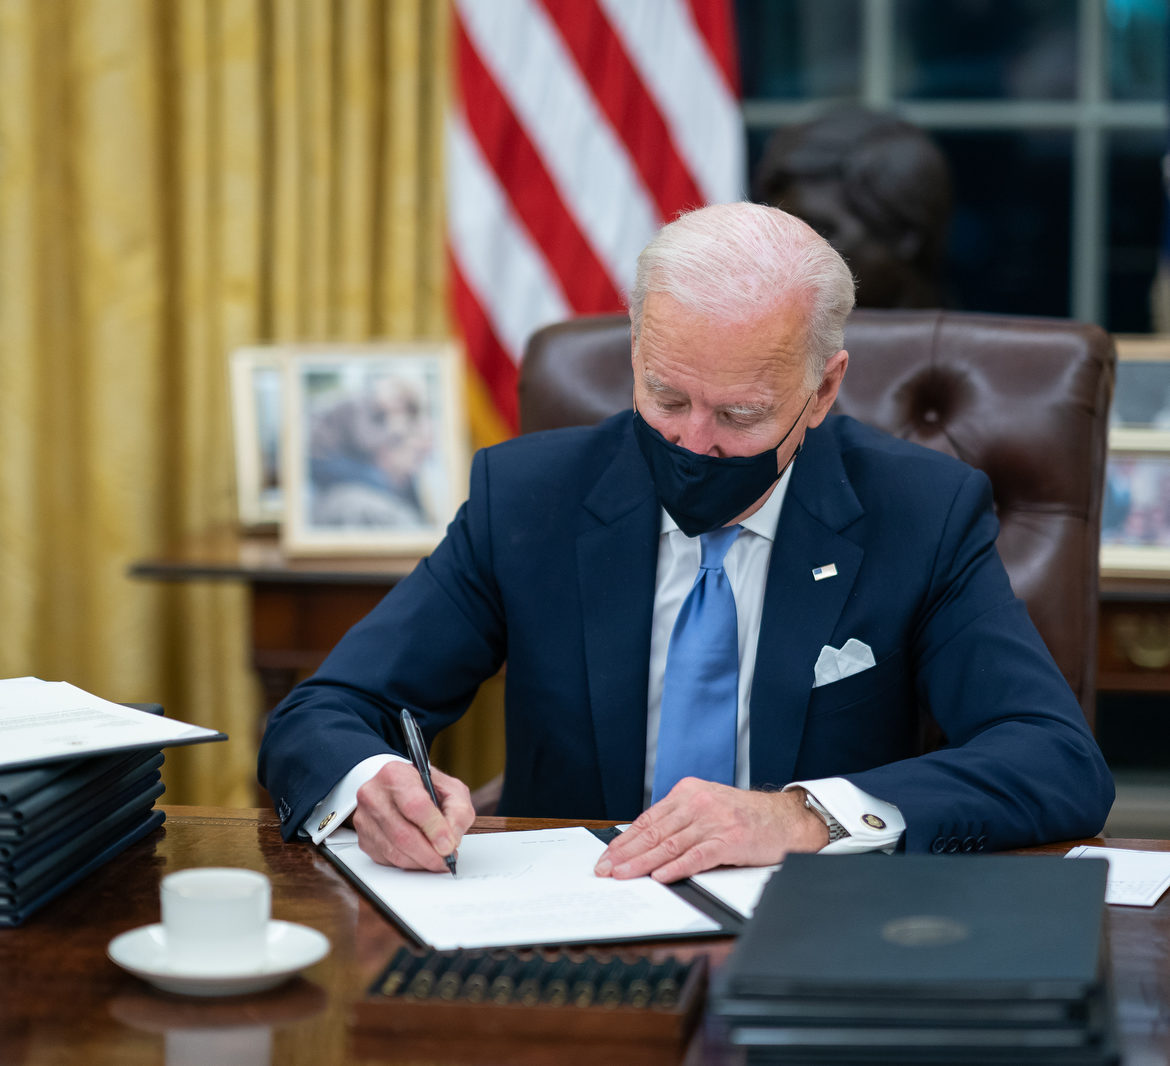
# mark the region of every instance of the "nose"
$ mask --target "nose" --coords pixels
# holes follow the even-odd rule
[[[716,441],[713,422],[699,412],[691,411],[687,417],[673,422],[666,436],[671,442],[697,454],[706,455],[716,455],[720,454]]]

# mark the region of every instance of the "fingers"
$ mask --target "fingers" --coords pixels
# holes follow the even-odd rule
[[[456,836],[456,847],[458,841],[471,826],[476,816],[472,804],[468,787],[460,780],[432,767],[432,782],[441,805],[444,817]]]
[[[612,842],[596,868],[597,874],[621,879],[649,875],[662,882],[676,880],[724,863],[723,851],[709,808],[713,796],[720,805],[730,798],[720,796],[721,791],[736,796],[736,790],[690,777],[679,782],[666,797],[641,815],[626,832]]]
[[[435,807],[417,771],[410,764],[396,761],[388,764],[358,790],[353,822],[361,848],[377,862],[406,869],[424,869],[445,873],[444,857],[455,852],[464,832],[474,819],[468,789],[457,779],[433,770],[432,778],[444,812]]]
[[[816,850],[816,846],[806,847],[806,815],[799,798],[790,793],[750,792],[692,778],[682,779],[665,798],[646,811],[604,852],[594,871],[600,876],[623,878],[649,875],[662,882],[671,882],[720,865],[766,865],[781,860],[789,850]]]

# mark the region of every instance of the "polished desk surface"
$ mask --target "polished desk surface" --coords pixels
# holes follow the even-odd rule
[[[724,1044],[717,1021],[709,1018],[687,1048],[545,1044],[507,1040],[467,1040],[448,1032],[424,1042],[366,1038],[348,1027],[349,1010],[405,938],[319,852],[305,844],[283,844],[275,817],[268,811],[170,806],[164,829],[130,849],[15,930],[0,930],[0,1062],[7,1066],[59,1063],[180,1066],[227,1063],[249,1066],[295,1064],[438,1063],[599,1063],[742,1063],[742,1054]],[[273,917],[313,926],[330,937],[332,953],[301,977],[269,992],[231,999],[201,1000],[160,992],[116,967],[104,954],[114,935],[158,920],[158,882],[167,871],[201,865],[228,865],[260,869],[273,879]],[[1108,925],[1125,1064],[1170,1063],[1170,896],[1152,909],[1108,907]],[[728,956],[731,939],[654,944],[654,955],[708,953],[715,968]],[[493,818],[476,822],[481,830],[530,828],[562,823]],[[1170,841],[1112,841],[1109,846],[1170,850]],[[1062,854],[1068,844],[1033,850]]]

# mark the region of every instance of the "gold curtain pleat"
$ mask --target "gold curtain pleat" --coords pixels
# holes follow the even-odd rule
[[[168,803],[252,804],[259,693],[249,667],[247,592],[232,582],[155,583],[127,577],[129,564],[236,521],[227,357],[238,346],[271,342],[406,339],[447,333],[443,239],[442,122],[447,76],[448,4],[431,0],[0,0],[0,675],[65,679],[113,700],[164,702],[170,715],[225,730],[231,742],[169,751],[165,772]],[[435,755],[475,783],[501,761],[498,714],[481,715]]]

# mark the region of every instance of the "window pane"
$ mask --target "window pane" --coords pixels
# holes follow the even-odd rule
[[[1170,46],[1168,39],[1168,13],[1166,0],[1106,0],[1106,21],[1111,93],[1118,100],[1165,100],[1167,95],[1167,69]]]
[[[895,0],[895,37],[897,44],[895,83],[897,95],[914,98],[995,99],[1068,99],[1075,96],[1077,67],[1077,4],[1064,0]]]
[[[1106,327],[1115,332],[1148,332],[1151,328],[1150,293],[1157,262],[1162,220],[1161,159],[1165,144],[1162,134],[1154,131],[1114,133],[1109,139],[1106,268]]]
[[[737,0],[736,8],[744,98],[801,98],[858,94],[859,89],[860,51],[860,0]]]
[[[951,165],[955,196],[947,270],[951,305],[962,309],[1036,315],[1068,316],[1069,312],[1071,160],[1072,135],[1062,132],[931,132]]]

